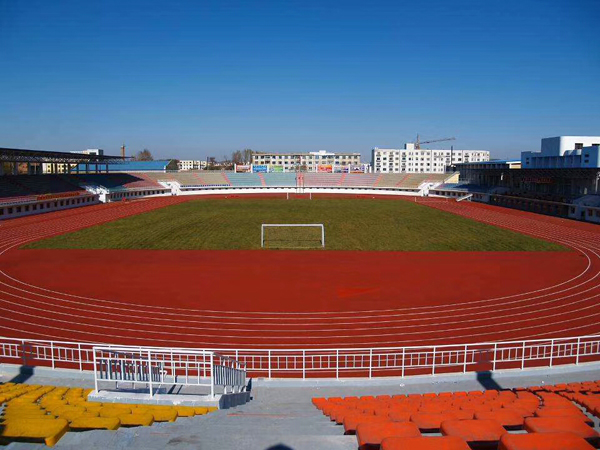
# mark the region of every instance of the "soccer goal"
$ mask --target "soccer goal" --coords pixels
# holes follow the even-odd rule
[[[325,247],[325,233],[323,224],[261,224],[261,248],[306,248]]]

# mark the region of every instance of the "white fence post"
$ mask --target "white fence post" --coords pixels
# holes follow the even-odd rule
[[[372,363],[373,349],[370,349],[369,354],[369,378],[372,378]]]
[[[149,349],[147,353],[148,353],[148,372],[150,398],[151,397],[153,396],[153,387],[151,361],[151,350]]]
[[[52,369],[55,369],[54,350],[54,342],[51,342],[51,355]]]
[[[79,366],[79,370],[81,371],[83,370],[82,365],[82,357],[81,348],[81,344],[78,343],[78,352]]]
[[[268,350],[268,377],[270,380],[271,376],[271,350]]]
[[[25,342],[24,340],[21,340],[22,358],[23,364],[21,365],[26,366],[27,364],[26,353]]]
[[[522,355],[521,366],[521,370],[523,370],[525,366],[525,341],[523,341],[522,346]]]
[[[580,364],[579,363],[580,350],[580,346],[581,338],[577,338],[577,346],[576,361],[576,365]]]
[[[465,344],[464,346],[463,365],[463,373],[466,373],[467,369],[467,360],[468,348],[468,344]]]
[[[496,369],[497,350],[497,343],[494,344],[493,361],[493,371],[497,370]]]
[[[404,379],[405,373],[405,347],[403,347],[402,350],[402,364],[401,375]]]
[[[306,377],[306,351],[304,350],[302,350],[302,378],[305,379]]]
[[[213,359],[214,355],[211,351],[210,358],[210,380],[211,394],[211,398],[214,398],[215,390],[215,385],[214,368]]]
[[[551,348],[550,361],[549,366],[552,367],[553,365],[553,361],[554,345],[554,341],[552,338],[551,343]]]
[[[95,390],[97,394],[98,392],[98,377],[97,373],[98,367],[97,369],[96,355],[96,351],[93,347],[93,351],[94,371],[94,376]]]
[[[434,346],[433,348],[433,352],[432,369],[432,375],[435,375],[436,356],[436,346]]]
[[[340,349],[336,350],[336,379],[339,379],[339,350]]]

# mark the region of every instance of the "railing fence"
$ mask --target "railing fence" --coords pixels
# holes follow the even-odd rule
[[[245,375],[268,378],[287,377],[303,378],[320,377],[326,378],[430,375],[544,367],[600,361],[600,335],[575,337],[501,342],[447,345],[350,349],[237,349],[207,350],[153,347],[127,347],[84,343],[6,338],[0,337],[0,362],[89,371],[98,370],[104,374],[100,381],[136,381],[189,385],[211,378],[211,385],[234,391],[245,384]]]

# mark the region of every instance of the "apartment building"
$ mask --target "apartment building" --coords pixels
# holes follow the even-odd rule
[[[321,150],[316,152],[298,153],[264,153],[260,152],[252,155],[252,165],[264,165],[277,168],[281,168],[286,172],[298,169],[310,172],[340,172],[350,167],[357,167],[361,166],[361,157],[360,153],[337,153]]]
[[[403,149],[381,149],[376,147],[372,149],[372,162],[373,172],[390,173],[444,173],[451,165],[462,163],[479,162],[490,161],[490,151],[478,150],[442,150],[416,149],[414,144],[408,142]]]
[[[192,170],[201,170],[206,168],[207,166],[207,161],[203,160],[180,160],[178,163],[178,169],[181,170],[187,171]]]

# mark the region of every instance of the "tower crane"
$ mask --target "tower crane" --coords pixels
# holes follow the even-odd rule
[[[424,141],[420,141],[419,135],[417,135],[417,138],[415,144],[415,149],[420,149],[421,144],[427,144],[437,142],[448,141],[452,141],[457,139],[454,137],[439,139]]]

